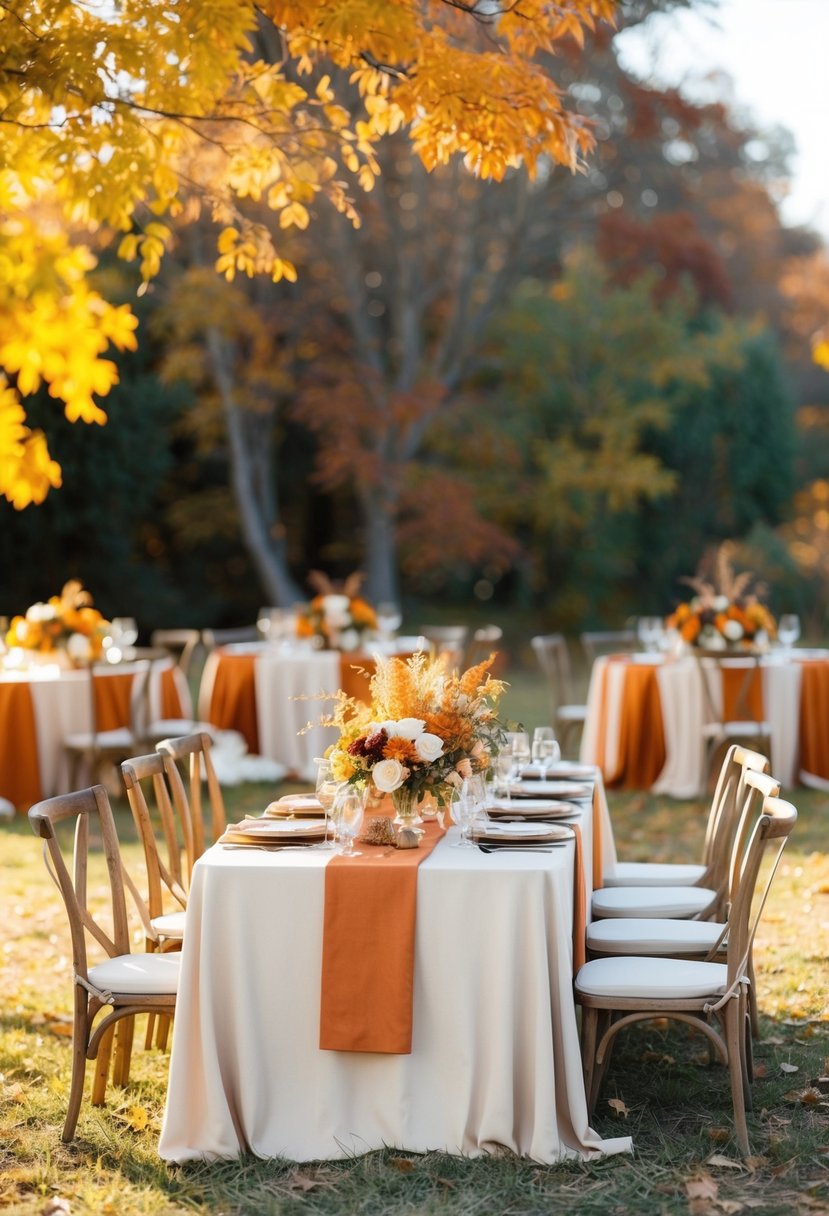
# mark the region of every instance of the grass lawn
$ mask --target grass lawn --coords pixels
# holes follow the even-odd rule
[[[574,1211],[582,1214],[829,1213],[829,1091],[816,1084],[829,1070],[829,796],[798,789],[791,796],[800,814],[762,925],[756,955],[763,1036],[756,1049],[757,1069],[749,1128],[755,1157],[742,1164],[733,1142],[727,1072],[710,1063],[703,1038],[684,1027],[652,1022],[621,1035],[594,1123],[601,1135],[632,1134],[635,1153],[602,1161],[545,1167],[505,1154],[470,1160],[435,1153],[420,1157],[391,1149],[341,1163],[239,1162],[169,1168],[156,1154],[169,1057],[142,1049],[137,1032],[131,1086],[125,1091],[110,1089],[106,1109],[83,1104],[76,1140],[68,1147],[60,1142],[70,1071],[70,952],[62,907],[24,817],[0,830],[0,1208],[11,1213],[154,1213],[213,1213],[217,1216],[430,1213],[463,1216]],[[640,793],[618,793],[609,798],[620,855],[630,858],[696,859],[706,815],[703,804],[658,801]],[[516,677],[505,708],[506,715],[532,723],[544,719],[544,691],[530,678]],[[230,815],[260,808],[275,795],[272,787],[246,786],[228,792]],[[138,864],[139,850],[125,804],[117,810],[127,863]]]

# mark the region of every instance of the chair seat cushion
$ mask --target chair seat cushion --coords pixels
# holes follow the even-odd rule
[[[185,923],[185,914],[184,909],[170,913],[151,918],[152,929],[161,937],[181,939],[184,935]]]
[[[136,740],[129,728],[123,727],[105,731],[101,731],[94,734],[90,732],[78,732],[70,734],[64,737],[64,746],[76,750],[84,750],[96,748],[108,750],[133,750]]]
[[[591,905],[593,918],[612,917],[685,918],[699,915],[706,911],[716,898],[716,891],[701,887],[641,887],[611,887],[594,892]]]
[[[706,867],[700,864],[656,863],[642,862],[618,862],[603,875],[603,887],[634,886],[668,886],[672,885],[693,886],[701,880],[706,873]]]
[[[586,942],[588,951],[607,954],[645,955],[672,957],[676,955],[707,952],[716,944],[724,927],[721,923],[665,918],[616,918],[595,921],[587,927]]]
[[[159,739],[179,737],[199,732],[207,733],[212,737],[215,732],[215,727],[208,723],[190,719],[161,719],[151,722],[147,729],[147,738]]]
[[[556,715],[558,719],[564,721],[585,722],[587,714],[587,706],[576,704],[566,704],[558,707],[556,711]]]
[[[730,738],[761,737],[769,737],[771,733],[770,724],[765,721],[748,720],[744,721],[734,720],[721,723],[717,722],[705,724],[702,732],[704,737],[726,737]]]
[[[576,993],[596,997],[646,999],[694,999],[722,994],[727,986],[727,968],[725,964],[638,956],[591,960],[579,969],[575,981]],[[660,1014],[655,1010],[654,1018]]]
[[[168,995],[177,993],[180,964],[180,953],[147,953],[116,956],[90,969],[88,973],[89,982],[97,988],[117,994],[136,995]]]

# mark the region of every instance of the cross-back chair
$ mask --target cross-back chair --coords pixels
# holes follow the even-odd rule
[[[638,649],[638,637],[635,629],[625,628],[619,630],[585,631],[580,634],[580,639],[587,658],[588,666],[591,667],[596,658],[600,656],[620,652],[628,652]]]
[[[762,671],[758,655],[723,656],[710,654],[696,655],[701,685],[705,717],[702,732],[705,749],[705,775],[709,777],[719,756],[730,743],[741,741],[759,750],[770,750],[771,729],[762,704]],[[725,686],[727,682],[733,686],[729,689]]]
[[[179,628],[177,629],[157,629],[152,632],[150,638],[151,646],[166,650],[174,659],[180,671],[187,678],[196,651],[201,640],[200,630],[195,629]]]
[[[775,797],[766,797],[744,850],[729,919],[724,963],[637,955],[593,959],[580,968],[575,980],[575,996],[582,1009],[582,1048],[588,1111],[593,1112],[608,1065],[617,1032],[635,1022],[668,1017],[700,1028],[724,1065],[728,1066],[737,1142],[744,1157],[750,1153],[746,1113],[750,1106],[750,1039],[747,1014],[750,962],[754,937],[781,855],[798,815],[793,805]],[[759,877],[762,863],[767,862],[766,876],[760,892]]]
[[[502,640],[503,636],[503,630],[499,625],[490,624],[475,629],[467,648],[463,662],[463,666],[468,668],[486,660]]]
[[[563,752],[567,751],[570,738],[579,736],[587,717],[587,706],[576,701],[573,684],[572,669],[567,641],[561,632],[534,636],[531,640],[531,645],[546,680],[550,703],[550,719],[558,734]]]
[[[94,1105],[103,1105],[115,1032],[118,1037],[113,1073],[115,1084],[127,1084],[135,1015],[149,1012],[174,1013],[179,972],[179,955],[132,953],[121,856],[114,818],[105,788],[98,786],[40,801],[29,810],[29,821],[35,833],[43,839],[46,865],[61,894],[67,912],[72,943],[74,1002],[72,1073],[67,1113],[61,1138],[67,1142],[73,1138],[82,1101],[87,1060],[98,1060],[90,1099]],[[109,891],[109,913],[105,922],[89,899],[89,856],[101,847]],[[103,962],[91,963],[87,948],[90,937],[104,953]],[[71,829],[73,844],[68,847],[64,834]]]
[[[156,744],[156,751],[162,756],[174,806],[183,822],[188,817],[191,825],[190,838],[185,840],[186,875],[188,884],[193,866],[206,847],[203,805],[203,780],[207,787],[208,806],[210,817],[210,843],[215,843],[225,830],[227,820],[222,791],[210,756],[212,741],[210,735],[203,731],[181,737],[166,739]]]
[[[68,784],[71,790],[77,788],[83,781],[104,780],[111,768],[130,756],[146,750],[146,731],[150,718],[150,685],[154,658],[144,658],[130,665],[133,672],[129,703],[129,719],[127,724],[113,729],[101,729],[99,724],[98,697],[96,690],[96,678],[105,679],[117,678],[117,671],[112,665],[96,660],[86,665],[89,730],[69,732],[63,739],[63,746],[69,761]]]
[[[693,882],[683,881],[684,865],[675,870],[676,881],[671,882],[669,866],[654,866],[653,882],[648,876],[647,863],[639,863],[638,873],[645,876],[636,882],[636,863],[628,863],[631,882],[605,886],[593,894],[591,905],[593,918],[643,918],[711,920],[722,919],[729,896],[729,875],[734,842],[750,791],[756,787],[748,778],[761,773],[768,783],[768,794],[780,794],[780,784],[763,772],[769,762],[760,754],[736,746],[729,750],[720,772],[709,816],[704,869],[696,872]],[[627,872],[617,863],[623,878]],[[660,872],[669,875],[659,882]]]
[[[443,658],[449,669],[461,667],[469,634],[468,626],[464,625],[438,626],[434,625],[420,626],[419,634],[427,641],[431,656]]]
[[[201,631],[201,641],[208,653],[220,646],[262,641],[262,637],[256,625],[224,628],[206,628]]]

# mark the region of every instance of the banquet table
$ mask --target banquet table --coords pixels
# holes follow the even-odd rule
[[[56,664],[45,663],[20,671],[0,671],[0,795],[22,807],[67,790],[68,768],[62,744],[66,734],[92,730],[92,709],[89,696],[88,672],[79,669],[63,670]],[[125,662],[96,670],[94,679],[97,729],[108,730],[129,725],[131,693],[137,665]],[[170,659],[154,663],[150,691],[150,711],[153,718],[182,718],[190,699],[182,675]]]
[[[452,827],[417,868],[410,1054],[320,1048],[322,943],[329,853],[308,847],[279,851],[214,846],[196,863],[190,891],[160,1155],[170,1161],[230,1159],[244,1152],[299,1161],[342,1158],[389,1146],[416,1152],[433,1150],[475,1156],[504,1148],[542,1163],[627,1151],[629,1138],[602,1140],[588,1125],[573,994],[575,851],[573,838],[547,852],[485,852],[454,847],[459,829]],[[615,854],[603,791],[593,808],[581,803],[582,863],[589,907],[594,839],[600,834],[605,862]],[[359,1007],[361,989],[355,983],[354,1002]]]
[[[729,718],[736,710],[736,699],[750,660],[725,655],[715,666],[710,659],[641,654],[602,656],[593,664],[587,698],[587,717],[581,745],[581,761],[600,765],[607,785],[645,789],[679,798],[696,797],[705,791],[707,779],[703,727],[711,718],[702,681],[706,678],[713,696]],[[829,651],[804,649],[763,655],[749,674],[747,701],[752,717],[766,721],[770,727],[771,770],[789,788],[797,782],[818,784],[829,780]]]
[[[374,660],[370,654],[252,643],[218,648],[206,659],[199,696],[199,717],[220,729],[237,730],[245,737],[249,751],[279,762],[290,771],[310,779],[316,774],[314,762],[336,738],[337,730],[318,725],[320,717],[333,711],[332,695],[341,689],[358,700],[368,700],[368,679],[374,670]],[[401,639],[400,655],[409,655],[414,647]]]

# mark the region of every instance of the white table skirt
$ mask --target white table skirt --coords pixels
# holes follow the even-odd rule
[[[331,854],[315,851],[274,852],[212,849],[196,865],[189,903],[166,1108],[159,1151],[165,1160],[232,1158],[244,1152],[299,1161],[341,1158],[388,1146],[414,1151],[442,1150],[475,1156],[503,1147],[543,1163],[628,1151],[629,1138],[603,1140],[588,1126],[572,979],[573,845],[544,854],[503,853],[496,856],[450,847],[458,829],[452,829],[419,867],[412,1054],[401,1056],[319,1050],[320,979],[325,867]],[[590,869],[590,813],[584,815],[586,870]]]
[[[336,692],[340,685],[340,653],[335,651],[290,651],[266,650],[256,657],[254,674],[260,754],[285,765],[289,769],[312,781],[316,775],[315,757],[322,756],[326,748],[337,739],[337,730],[316,725],[321,716],[333,712],[334,704],[331,699],[321,699],[320,694]],[[300,734],[309,722],[315,724]]]

